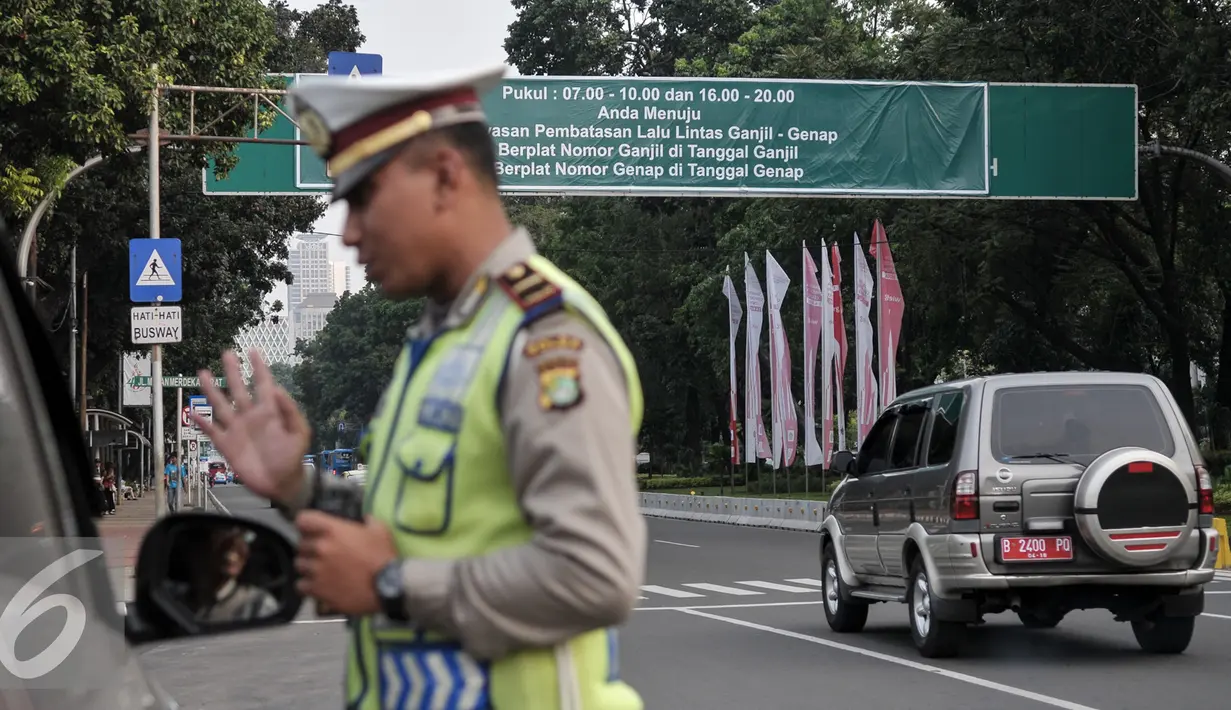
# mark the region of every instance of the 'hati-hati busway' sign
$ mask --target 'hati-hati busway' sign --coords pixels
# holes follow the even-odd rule
[[[131,343],[136,344],[165,344],[182,342],[182,309],[178,306],[149,306],[147,307],[132,307],[131,312]]]

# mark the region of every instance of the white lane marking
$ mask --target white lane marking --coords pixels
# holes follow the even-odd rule
[[[1227,620],[1231,620],[1231,615],[1216,614],[1207,612],[1203,612],[1202,616]]]
[[[1203,594],[1231,594],[1231,590],[1220,590],[1216,591],[1206,590]]]
[[[720,593],[739,596],[760,595],[764,594],[764,592],[749,590],[709,583],[684,583],[682,586]]]
[[[291,622],[293,624],[314,624],[337,623],[342,623],[346,621],[345,617],[341,618],[307,619],[298,619]]]
[[[691,609],[679,609],[684,613],[770,633],[860,655],[917,670],[1034,701],[1066,710],[1097,710],[1092,707],[966,674],[822,638],[733,618],[717,615]]]
[[[636,607],[633,611],[664,611],[669,610],[674,611],[700,609],[740,609],[751,608],[819,605],[825,602],[817,601],[780,602],[764,603],[755,603],[687,606],[689,605],[653,607]]]
[[[698,548],[701,546],[695,545],[682,543],[669,541],[665,540],[655,539],[654,542],[671,545],[684,547],[691,548]]]
[[[822,580],[807,578],[797,578],[795,579],[787,579],[786,581],[791,583],[811,586],[822,587],[824,586]]]
[[[654,585],[643,585],[639,588],[643,591],[679,598],[698,598],[705,595]]]
[[[780,584],[771,582],[755,581],[739,581],[735,584],[738,584],[778,591],[796,593],[816,593],[820,591],[819,589]]]

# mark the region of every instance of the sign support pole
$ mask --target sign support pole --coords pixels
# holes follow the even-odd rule
[[[184,455],[184,435],[182,414],[177,414],[176,437],[176,443],[177,458],[182,475],[187,472],[187,464]],[[181,505],[186,505],[189,503],[187,487],[188,485],[188,479],[181,475],[180,485],[180,491]],[[181,413],[183,409],[183,387],[177,387],[177,401],[176,412]]]
[[[157,344],[151,346],[151,376],[153,433],[151,440],[154,449],[152,465],[155,476],[155,517],[160,518],[167,514],[167,492],[158,475],[166,463],[164,433],[164,412],[162,370],[162,347]],[[152,239],[160,239],[160,195],[159,188],[160,176],[159,105],[160,95],[157,64],[152,66],[155,85],[152,90],[148,149],[149,163],[149,232]]]

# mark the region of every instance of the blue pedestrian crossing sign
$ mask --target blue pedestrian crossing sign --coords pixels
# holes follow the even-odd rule
[[[182,300],[182,276],[181,243],[179,239],[130,239],[129,247],[130,300],[135,303],[175,303]]]
[[[366,75],[381,75],[383,71],[383,57],[379,54],[371,54],[335,51],[328,53],[327,62],[327,73],[332,76],[347,76],[353,79]]]

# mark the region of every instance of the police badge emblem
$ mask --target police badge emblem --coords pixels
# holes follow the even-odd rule
[[[545,410],[565,410],[575,406],[583,399],[580,384],[580,373],[577,360],[570,358],[561,358],[542,363],[539,367],[540,392],[539,397],[540,407]]]
[[[320,113],[309,107],[305,107],[299,112],[298,125],[302,134],[309,144],[313,151],[323,158],[328,154],[332,146],[332,135]]]

